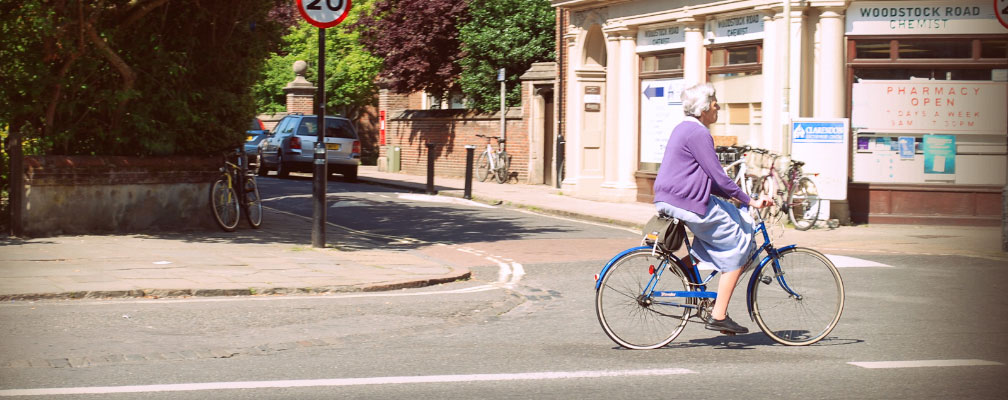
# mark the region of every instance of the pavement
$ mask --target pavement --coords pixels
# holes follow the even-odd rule
[[[347,251],[332,247],[316,248],[311,247],[311,224],[266,207],[263,228],[255,231],[242,224],[234,233],[211,231],[65,236],[38,238],[0,237],[0,301],[91,298],[311,294],[391,290],[432,285],[470,278],[472,272],[466,268],[442,264],[416,251],[377,249]],[[841,255],[900,254],[980,257],[1003,261],[1008,268],[1008,253],[1001,250],[1001,227],[928,226],[875,224],[815,229],[803,232],[779,227],[775,244],[795,243],[827,253]],[[639,229],[655,212],[651,203],[615,203],[575,198],[552,186],[511,183],[472,182],[472,201],[575,219]],[[373,166],[363,166],[358,174],[361,182],[424,193],[427,177],[382,171]],[[464,179],[435,178],[437,196],[464,197]]]

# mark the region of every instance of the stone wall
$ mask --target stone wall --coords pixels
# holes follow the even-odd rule
[[[67,234],[122,233],[139,233],[204,229],[216,229],[209,208],[209,185],[218,174],[221,163],[220,157],[196,157],[186,156],[164,157],[36,156],[27,156],[25,160],[25,188],[24,205],[20,211],[24,235],[37,237]]]

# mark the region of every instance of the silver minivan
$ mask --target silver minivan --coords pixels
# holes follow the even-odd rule
[[[270,170],[275,170],[278,177],[284,178],[291,172],[313,172],[314,149],[318,136],[318,116],[294,114],[286,116],[277,124],[273,132],[258,145],[258,157],[260,161],[258,171],[260,176],[266,176]],[[356,180],[360,159],[361,145],[358,135],[349,120],[343,117],[327,116],[326,121],[324,141],[327,151],[328,173],[340,173],[349,181]]]

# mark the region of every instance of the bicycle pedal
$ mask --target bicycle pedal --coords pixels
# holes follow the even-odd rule
[[[731,336],[735,336],[737,333],[731,331],[723,330],[719,332],[725,335]]]

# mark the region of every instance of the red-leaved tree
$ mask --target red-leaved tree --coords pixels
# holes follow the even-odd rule
[[[459,76],[460,68],[457,61],[461,56],[458,26],[465,23],[467,2],[463,0],[379,0],[375,5],[373,14],[362,16],[358,22],[349,28],[360,31],[360,41],[370,52],[384,59],[384,68],[380,76],[396,93],[409,93],[419,91],[440,94],[447,93]]]

